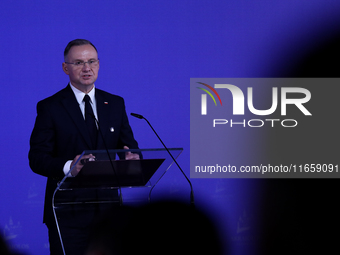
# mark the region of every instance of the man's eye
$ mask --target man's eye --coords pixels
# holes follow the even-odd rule
[[[84,64],[82,63],[84,62],[78,61],[73,64],[78,65]]]
[[[96,61],[94,60],[89,60],[88,63],[90,64],[92,64]]]

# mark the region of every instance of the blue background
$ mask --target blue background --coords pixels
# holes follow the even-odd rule
[[[298,59],[312,51],[316,47],[332,39],[339,29],[340,21],[340,2],[327,0],[286,0],[256,1],[252,0],[180,1],[42,1],[7,0],[0,2],[0,23],[2,64],[0,70],[1,79],[0,116],[1,120],[0,151],[2,166],[0,177],[0,225],[3,235],[11,247],[25,254],[48,254],[47,230],[42,223],[42,219],[45,178],[34,174],[28,166],[29,137],[33,127],[36,114],[35,107],[38,101],[53,94],[66,86],[69,78],[62,72],[63,51],[68,41],[78,38],[88,39],[96,45],[101,63],[97,87],[125,98],[128,113],[135,112],[142,114],[151,122],[168,147],[183,147],[184,151],[179,159],[179,163],[188,175],[189,171],[190,124],[189,119],[189,84],[192,77],[278,77],[286,75],[286,68],[294,65]],[[198,207],[208,213],[219,227],[223,241],[231,254],[256,254],[263,240],[261,236],[261,210],[263,182],[258,180],[234,179],[192,179]],[[186,181],[174,167],[162,180],[160,196],[189,200],[189,189]],[[160,143],[144,121],[130,118],[130,123],[141,148],[161,147]],[[238,225],[242,225],[246,231],[237,232]]]

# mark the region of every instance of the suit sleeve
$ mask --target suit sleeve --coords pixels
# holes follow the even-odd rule
[[[52,115],[50,114],[48,104],[42,101],[37,104],[37,115],[34,127],[31,136],[30,140],[29,163],[31,168],[34,172],[43,176],[50,177],[56,179],[60,179],[64,177],[63,167],[67,160],[67,159],[58,158],[55,151],[55,140],[56,138]]]
[[[122,147],[127,146],[131,149],[139,149],[138,144],[134,137],[131,127],[129,123],[128,118],[126,112],[124,100],[122,100],[122,116],[120,132],[119,137],[118,148],[124,148]]]

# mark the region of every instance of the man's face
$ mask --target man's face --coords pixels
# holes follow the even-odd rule
[[[63,64],[63,69],[66,74],[69,75],[70,81],[76,88],[86,93],[88,93],[93,87],[93,85],[96,80],[98,76],[99,65],[99,61],[94,64],[90,65],[89,63],[79,65],[69,64],[70,63],[75,63],[79,62],[84,63],[93,60],[97,61],[98,57],[97,53],[93,46],[89,45],[83,45],[79,46],[73,46],[70,50]]]

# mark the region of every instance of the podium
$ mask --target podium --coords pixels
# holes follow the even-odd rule
[[[80,163],[84,165],[79,174],[75,177],[71,176],[72,167],[67,175],[59,182],[57,187],[54,192],[52,200],[52,206],[56,224],[64,253],[65,251],[63,242],[62,223],[77,208],[85,219],[89,218],[94,219],[100,217],[100,213],[106,209],[124,204],[124,199],[122,195],[122,189],[130,188],[137,188],[148,189],[148,200],[150,203],[152,191],[159,181],[170,168],[174,162],[166,149],[132,149],[122,150],[102,150],[84,151],[78,159],[76,163]],[[180,155],[183,150],[182,148],[171,148],[169,150],[175,160]],[[136,160],[125,160],[126,153],[133,153],[138,154],[140,159]],[[89,160],[85,156],[91,154],[94,156],[94,160]]]

